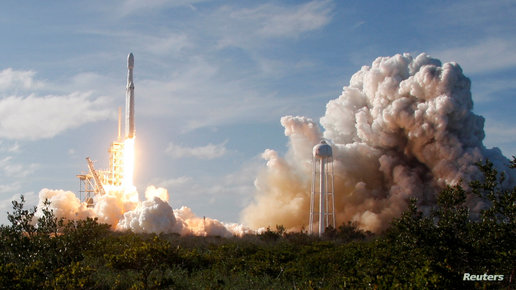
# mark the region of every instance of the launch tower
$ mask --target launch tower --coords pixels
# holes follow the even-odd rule
[[[80,187],[79,191],[81,201],[86,202],[88,207],[94,207],[94,196],[105,194],[105,187],[116,187],[121,186],[124,178],[124,148],[125,142],[129,139],[134,139],[135,135],[134,108],[134,84],[133,80],[134,56],[130,53],[127,59],[127,66],[128,70],[126,91],[125,122],[125,139],[121,135],[122,131],[121,118],[122,120],[121,108],[119,108],[118,117],[118,138],[112,142],[109,151],[109,167],[105,170],[95,170],[93,162],[88,156],[86,159],[88,163],[89,172],[85,174],[81,174],[77,175],[80,181]]]

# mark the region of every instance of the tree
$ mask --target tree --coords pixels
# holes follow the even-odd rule
[[[466,191],[461,185],[449,186],[440,192],[437,199],[437,205],[426,216],[418,209],[414,200],[410,203],[409,208],[399,219],[395,219],[386,234],[386,238],[389,243],[394,245],[392,250],[397,254],[402,254],[413,265],[418,265],[418,260],[425,259],[432,262],[427,266],[430,272],[436,273],[443,279],[438,279],[441,284],[434,286],[459,288],[468,286],[462,279],[463,273],[486,273],[503,274],[509,277],[516,267],[516,219],[516,187],[510,188],[505,185],[506,177],[504,173],[498,173],[490,161],[477,164],[485,177],[480,181],[472,181],[469,186],[470,190]],[[480,214],[479,218],[475,218],[466,204],[467,195],[479,197],[487,206]],[[516,168],[516,162],[513,158],[510,168]]]
[[[57,218],[54,214],[53,209],[48,209],[51,203],[46,198],[43,204],[44,205],[41,209],[42,213],[42,217],[38,217],[36,225],[36,231],[38,235],[51,235],[56,236],[58,235],[58,231],[64,227],[64,218]]]
[[[475,223],[473,229],[473,237],[472,242],[476,251],[476,260],[474,264],[482,265],[478,271],[491,271],[495,268],[499,273],[503,273],[507,276],[507,280],[514,279],[516,263],[516,187],[510,188],[504,185],[507,175],[503,172],[499,173],[494,167],[492,162],[487,161],[478,165],[484,176],[483,181],[475,181],[471,183],[472,192],[485,201],[488,207],[481,211],[479,222]],[[509,168],[516,169],[516,157],[513,156],[513,160],[509,163]]]
[[[20,235],[25,234],[31,237],[35,234],[36,230],[35,226],[33,225],[33,221],[37,208],[35,205],[33,208],[28,209],[24,209],[25,203],[25,199],[22,194],[20,197],[20,202],[14,200],[12,201],[13,209],[12,213],[8,212],[8,219],[11,224],[10,228],[13,233]]]

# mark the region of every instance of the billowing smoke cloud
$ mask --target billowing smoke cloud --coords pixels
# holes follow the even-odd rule
[[[166,189],[153,186],[148,186],[145,192],[146,200],[138,201],[138,194],[134,188],[122,190],[106,187],[106,195],[95,195],[95,207],[89,208],[71,191],[44,189],[40,191],[37,216],[41,216],[45,199],[50,202],[49,209],[53,210],[56,217],[71,220],[89,217],[96,217],[100,222],[110,224],[114,230],[124,231],[129,230],[136,233],[178,233],[184,235],[199,235],[203,236],[214,235],[229,237],[235,235],[240,236],[251,231],[248,227],[236,224],[226,224],[214,219],[197,217],[189,208],[184,206],[174,211],[168,201],[169,195]]]
[[[354,220],[361,228],[377,232],[386,228],[392,219],[405,210],[410,197],[416,197],[424,210],[435,203],[437,193],[446,185],[465,184],[481,175],[475,163],[488,158],[503,172],[508,161],[497,148],[487,150],[482,142],[484,137],[484,119],[472,112],[473,104],[470,89],[470,81],[457,63],[443,63],[423,53],[415,58],[408,54],[377,58],[370,66],[365,66],[351,77],[349,86],[344,87],[341,95],[327,104],[325,114],[320,120],[323,130],[310,118],[286,116],[280,120],[285,129],[285,135],[289,137],[289,148],[285,157],[280,157],[276,151],[268,149],[262,155],[267,164],[255,181],[257,192],[254,202],[242,211],[242,219],[248,226],[259,227],[281,224],[288,228],[300,229],[308,225],[311,176],[312,148],[324,137],[333,145],[335,176],[335,200],[337,224]],[[509,171],[506,185],[515,184],[516,176]],[[478,209],[483,206],[471,196],[468,202]]]
[[[177,223],[177,222],[172,209],[168,202],[164,201],[158,197],[155,196],[138,204],[136,208],[125,213],[117,225],[117,229],[124,230],[130,230],[136,233],[141,233],[145,232],[148,233],[153,232],[157,233],[164,232],[181,232],[182,225]]]

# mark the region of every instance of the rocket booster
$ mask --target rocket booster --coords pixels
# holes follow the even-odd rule
[[[130,53],[127,60],[128,74],[127,78],[126,97],[125,122],[125,133],[127,139],[134,138],[135,133],[134,112],[134,90],[133,75],[134,61],[134,57],[132,53]]]

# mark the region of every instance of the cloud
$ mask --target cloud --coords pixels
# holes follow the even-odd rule
[[[123,0],[119,4],[119,9],[117,9],[121,16],[128,16],[135,13],[140,13],[145,10],[153,10],[162,9],[168,7],[188,7],[194,9],[193,5],[197,3],[207,2],[211,0],[155,0],[151,1],[129,0]]]
[[[165,180],[155,180],[157,181],[152,183],[154,183],[161,187],[166,188],[170,191],[173,191],[189,183],[193,180],[191,177],[187,176],[182,176],[180,177],[167,179]]]
[[[142,52],[147,54],[160,56],[154,61],[163,61],[164,58],[173,56],[187,48],[193,47],[193,44],[188,33],[183,30],[180,32],[163,30],[165,31],[153,31],[150,33],[147,31],[143,31],[110,30],[106,28],[104,29],[87,29],[83,30],[84,34],[117,39],[122,43],[130,47],[133,52]],[[99,54],[97,55],[89,56],[88,59],[98,60],[103,58],[107,58],[111,61],[115,58],[120,58],[120,56],[112,55]],[[103,82],[105,77],[106,76],[98,76],[100,77],[99,81]],[[134,39],[138,39],[138,43],[134,43]],[[139,54],[134,56],[138,58]],[[83,62],[87,60],[84,58]],[[88,74],[95,74],[91,73],[85,73]]]
[[[466,1],[455,1],[447,3],[443,2],[444,5],[427,6],[427,9],[441,15],[440,24],[448,28],[451,26],[456,25],[475,29],[477,34],[485,32],[493,34],[491,33],[498,31],[495,27],[503,26],[507,27],[513,23],[516,7],[513,0],[492,1],[472,0]],[[461,17],[457,17],[457,15],[461,15]]]
[[[485,38],[472,45],[468,45],[458,46],[441,50],[432,51],[432,54],[446,61],[450,61],[453,60],[459,63],[466,73],[471,74],[483,74],[498,70],[513,68],[516,66],[516,52],[513,50],[516,45],[516,41],[510,39],[496,38]]]
[[[149,36],[151,35],[143,35],[139,37],[145,44],[145,50],[149,51],[157,55],[168,55],[172,53],[176,54],[185,48],[192,46],[189,39],[187,34],[183,33],[168,33],[164,35]]]
[[[230,46],[244,47],[248,48],[263,43],[263,39],[270,38],[296,38],[307,32],[314,31],[323,27],[329,23],[332,17],[331,13],[333,6],[331,1],[312,1],[307,3],[296,5],[281,6],[276,4],[266,3],[253,8],[247,8],[243,9],[226,6],[220,8],[214,12],[209,21],[218,23],[214,27],[214,31],[220,38],[218,45],[219,48]]]
[[[0,152],[3,153],[19,153],[20,151],[20,146],[18,142],[15,142],[11,144],[4,144],[3,140],[0,140]]]
[[[516,83],[513,78],[509,75],[505,77],[499,77],[487,79],[481,79],[474,84],[473,89],[474,92],[473,97],[476,103],[502,102],[505,95],[504,92],[513,92],[516,88]]]
[[[485,125],[486,138],[485,142],[487,146],[499,147],[503,151],[505,155],[510,156],[516,156],[516,128],[514,128],[514,124],[505,123],[503,122],[494,120],[494,118],[488,118]]]
[[[271,4],[264,4],[253,9],[245,9],[233,14],[234,18],[247,21],[251,21],[255,22],[257,33],[265,37],[296,37],[303,33],[319,29],[329,23],[331,18],[329,1],[314,1],[292,7],[284,7]]]
[[[19,140],[34,140],[46,138],[51,138],[64,131],[84,124],[90,122],[108,119],[112,112],[106,109],[106,101],[102,98],[97,98],[92,100],[89,93],[73,93],[68,95],[58,96],[49,95],[43,97],[39,97],[32,95],[25,97],[12,96],[0,99],[0,138],[14,139]]]
[[[71,128],[77,127],[87,123],[107,119],[112,115],[110,111],[106,109],[109,101],[109,97],[92,97],[94,92],[80,92],[80,90],[87,90],[94,87],[93,84],[102,85],[102,76],[92,73],[83,73],[70,77],[67,82],[61,84],[39,81],[34,78],[36,74],[33,70],[15,70],[8,68],[0,72],[0,138],[15,140],[35,140],[53,137]],[[16,143],[7,150],[14,152],[20,148]],[[44,91],[65,92],[64,93],[39,95]],[[76,92],[66,93],[71,90]]]
[[[21,186],[19,182],[13,182],[15,183],[7,184],[0,184],[0,194],[16,192],[17,191],[21,188]]]
[[[169,144],[165,151],[166,154],[175,159],[191,157],[201,159],[211,159],[218,158],[226,154],[227,150],[225,147],[226,141],[220,144],[215,144],[209,143],[208,145],[196,147],[186,147],[172,143]]]
[[[367,23],[366,21],[359,21],[357,22],[353,25],[351,29],[354,30],[358,29],[359,28]]]
[[[26,90],[40,87],[44,86],[42,82],[36,81],[34,80],[35,72],[31,70],[27,71],[19,70],[14,70],[10,67],[0,71],[0,91],[4,92],[12,90]]]
[[[19,178],[28,176],[36,170],[38,166],[39,165],[34,163],[28,164],[24,164],[14,163],[12,157],[13,156],[7,156],[1,159],[0,160],[0,172],[2,172],[8,177],[14,177]]]

